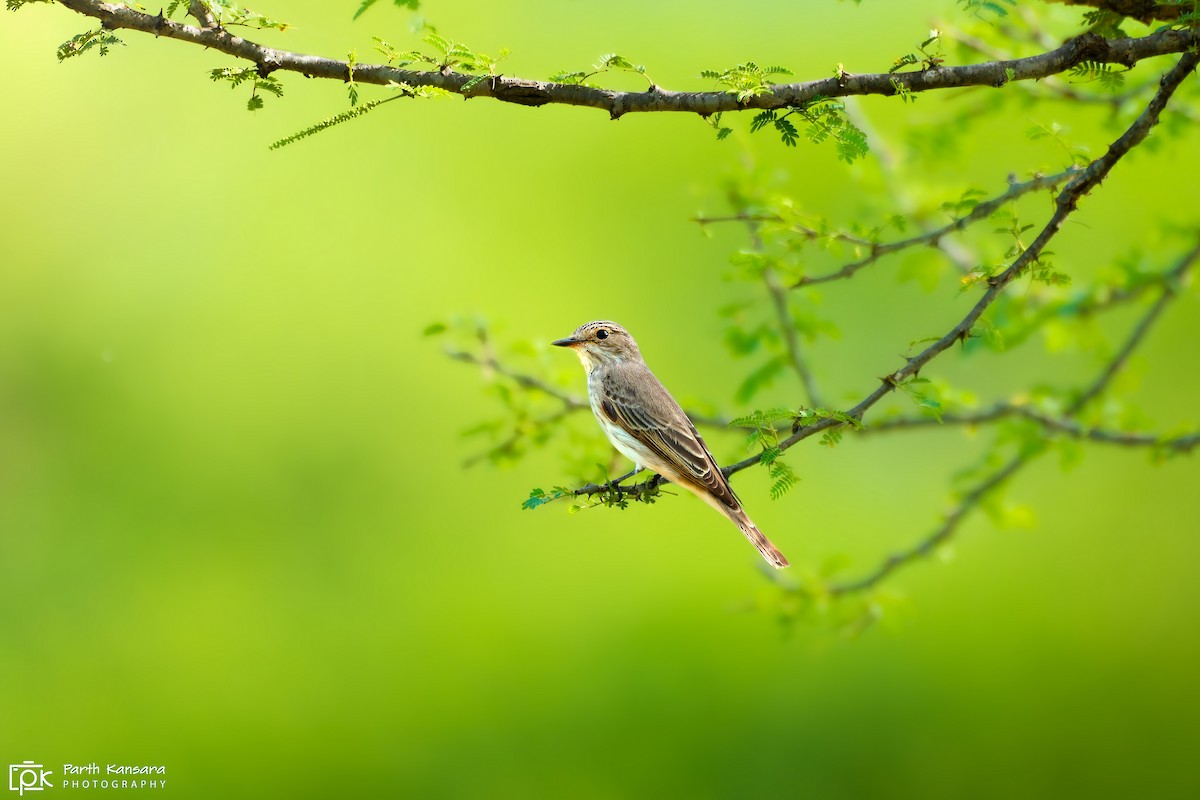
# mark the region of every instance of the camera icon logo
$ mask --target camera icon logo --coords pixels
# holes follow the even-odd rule
[[[23,796],[26,791],[40,791],[52,785],[48,779],[52,771],[44,769],[42,764],[38,764],[31,761],[25,761],[20,764],[9,765],[9,790],[18,792],[18,796]]]

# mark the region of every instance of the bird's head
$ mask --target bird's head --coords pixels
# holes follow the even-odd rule
[[[590,370],[601,364],[616,361],[641,359],[640,352],[634,340],[624,328],[610,321],[597,321],[584,324],[575,330],[569,337],[551,342],[554,346],[568,347],[575,351],[586,369]]]

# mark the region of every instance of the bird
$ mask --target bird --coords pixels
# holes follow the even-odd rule
[[[590,406],[601,428],[616,449],[635,463],[632,475],[646,468],[694,494],[733,522],[771,565],[778,569],[789,566],[788,560],[750,519],[695,426],[674,398],[647,366],[633,337],[622,326],[610,321],[593,321],[580,326],[568,337],[552,341],[552,345],[571,349],[576,353],[586,371]]]

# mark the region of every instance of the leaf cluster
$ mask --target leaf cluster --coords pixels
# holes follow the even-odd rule
[[[760,67],[752,61],[723,70],[702,70],[700,77],[712,80],[725,91],[735,96],[739,102],[743,103],[755,96],[769,93],[772,89],[773,83],[770,79],[775,76],[784,75],[789,76],[793,74],[789,68],[778,66]]]
[[[888,382],[895,387],[900,389],[911,398],[913,402],[925,412],[940,422],[943,414],[942,403],[927,390],[932,385],[930,380],[916,375],[912,375],[907,378],[897,382],[889,377]]]
[[[1166,28],[1179,30],[1180,29],[1200,27],[1200,8],[1193,8],[1193,10],[1183,13],[1169,24]],[[1185,2],[1190,0],[1184,0]]]
[[[869,153],[869,147],[865,133],[849,119],[843,102],[819,96],[801,105],[761,111],[752,118],[750,129],[751,133],[756,133],[769,127],[778,133],[780,140],[785,146],[794,147],[802,137],[813,144],[820,144],[828,140],[834,141],[839,159],[849,164]],[[722,114],[718,112],[707,119],[708,124],[716,130],[718,140],[724,140],[733,130],[721,124]],[[803,132],[797,127],[796,120],[803,125]]]
[[[243,7],[232,0],[203,0],[203,4],[207,7],[219,24],[225,27],[236,26],[241,26],[259,29],[275,29],[281,31],[285,31],[290,27],[289,23],[266,16]]]
[[[779,499],[798,484],[800,479],[791,467],[781,457],[783,452],[780,446],[780,432],[774,423],[785,420],[792,424],[799,418],[800,412],[786,408],[772,408],[764,410],[756,410],[751,414],[736,418],[730,422],[730,426],[747,427],[751,429],[747,437],[747,445],[749,449],[760,448],[759,463],[767,468],[771,481],[770,494],[773,500]]]
[[[93,49],[97,50],[100,56],[104,56],[108,54],[110,48],[115,45],[124,45],[123,41],[112,32],[102,28],[78,34],[58,46],[56,54],[59,62],[79,56]]]
[[[1127,19],[1123,15],[1104,9],[1097,9],[1083,13],[1082,21],[1085,28],[1090,31],[1106,38],[1122,38],[1128,35],[1120,25]]]
[[[1031,223],[1023,223],[1015,210],[1003,209],[992,215],[992,221],[1004,223],[994,229],[995,234],[1012,238],[1012,243],[1004,253],[1004,259],[1015,259],[1025,252],[1027,248],[1022,236],[1037,226]],[[1022,274],[1027,275],[1034,281],[1053,286],[1066,286],[1070,284],[1070,276],[1055,269],[1053,265],[1054,251],[1043,249],[1028,264]]]
[[[260,89],[277,97],[283,97],[283,85],[272,75],[262,76],[256,67],[244,68],[220,68],[211,70],[209,78],[215,82],[226,81],[230,83],[231,88],[236,88],[248,81],[251,85],[251,95],[247,102],[247,110],[254,111],[261,109],[264,105]]]
[[[823,431],[819,444],[832,449],[841,442],[844,431],[848,428],[855,431],[863,429],[863,423],[859,418],[840,410],[821,408],[803,408],[798,411],[797,416],[793,423],[793,434],[801,429],[825,420],[833,420],[836,424]]]
[[[413,65],[428,64],[436,71],[446,73],[454,71],[475,74],[475,78],[462,86],[461,91],[466,92],[485,79],[496,74],[497,65],[511,54],[509,50],[503,47],[495,58],[481,51],[476,51],[462,43],[456,42],[440,35],[433,29],[429,29],[422,40],[433,48],[436,54],[430,55],[417,50],[400,50],[378,37],[372,37],[376,44],[375,49],[384,56],[388,64],[402,69]]]
[[[1100,63],[1092,61],[1084,61],[1071,68],[1068,73],[1070,77],[1083,82],[1097,82],[1103,87],[1111,91],[1115,92],[1125,87],[1127,69],[1118,70],[1114,65]]]
[[[596,86],[588,80],[596,75],[608,72],[618,71],[635,73],[645,78],[651,87],[655,85],[646,72],[645,66],[634,63],[625,57],[615,53],[609,53],[601,56],[591,70],[579,71],[561,71],[551,76],[550,80],[560,84]]]
[[[941,45],[941,31],[933,29],[928,37],[916,46],[917,52],[904,54],[895,60],[889,69],[889,73],[895,73],[907,66],[918,65],[922,71],[933,69],[942,65],[945,61]]]
[[[830,139],[834,141],[840,159],[848,164],[866,155],[869,151],[866,135],[845,114],[845,104],[841,101],[818,97],[800,108],[798,113],[809,123],[805,133],[806,138],[815,145]]]
[[[540,488],[536,488],[532,489],[528,498],[522,502],[521,507],[524,510],[532,510],[538,507],[562,498],[574,495],[573,490],[563,486],[553,486],[549,493]]]

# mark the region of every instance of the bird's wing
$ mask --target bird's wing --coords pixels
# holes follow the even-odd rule
[[[727,506],[737,509],[740,503],[697,430],[672,396],[644,365],[637,365],[640,375],[611,371],[602,382],[603,395],[599,407],[606,417],[655,453],[666,463],[674,466],[681,476],[706,489]]]

